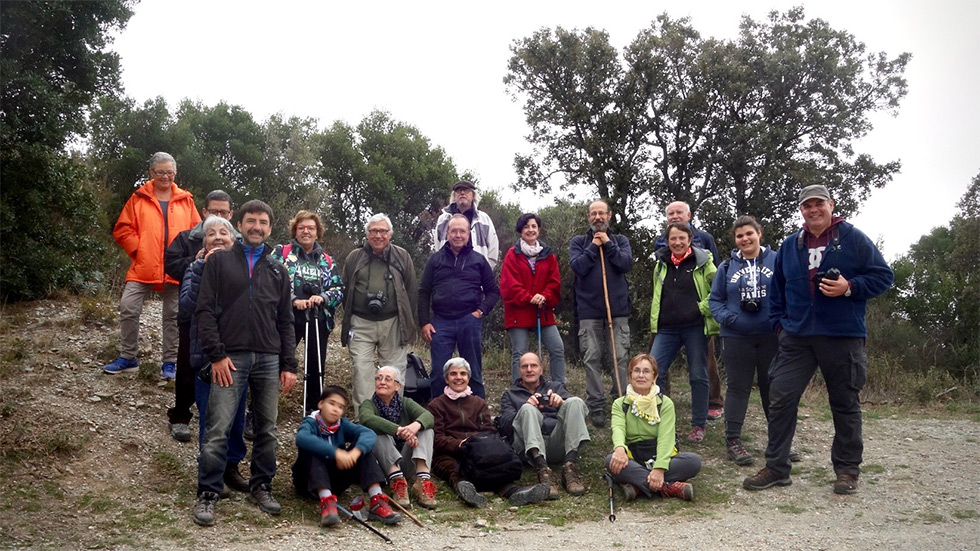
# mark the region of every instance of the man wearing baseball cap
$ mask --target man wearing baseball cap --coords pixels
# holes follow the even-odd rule
[[[766,466],[755,475],[744,479],[742,487],[751,490],[790,485],[790,448],[796,428],[798,403],[818,366],[825,380],[835,428],[831,457],[836,476],[833,491],[838,494],[856,493],[863,451],[862,418],[859,394],[866,380],[867,370],[865,310],[867,300],[881,295],[891,287],[895,275],[870,239],[851,224],[833,215],[834,201],[825,185],[810,185],[800,192],[798,202],[804,221],[802,229],[786,238],[777,253],[770,297],[770,320],[778,335],[778,351],[770,370],[770,402]]]
[[[447,241],[447,231],[449,220],[454,214],[464,214],[471,224],[471,242],[474,251],[484,256],[492,269],[496,267],[499,257],[499,243],[493,222],[485,212],[478,210],[479,196],[472,181],[460,180],[453,187],[449,205],[445,207],[439,217],[433,230],[433,251],[439,251]]]

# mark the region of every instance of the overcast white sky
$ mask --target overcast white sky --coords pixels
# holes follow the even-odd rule
[[[584,28],[590,26],[607,30],[615,47],[625,46],[661,12],[676,18],[689,16],[703,37],[735,38],[742,13],[761,21],[770,10],[784,11],[801,1],[622,1],[508,2],[366,2],[282,1],[274,3],[184,0],[142,0],[113,48],[121,54],[125,92],[140,102],[161,95],[173,106],[185,97],[211,105],[223,100],[244,107],[260,121],[275,113],[316,118],[323,128],[338,119],[355,124],[375,108],[389,111],[396,119],[413,125],[452,157],[460,170],[476,173],[483,187],[505,189],[516,180],[512,165],[515,152],[529,152],[521,104],[512,101],[502,85],[511,42],[544,27]],[[914,55],[906,73],[910,88],[897,117],[874,116],[875,130],[855,147],[879,161],[902,160],[903,169],[885,189],[876,191],[853,221],[874,239],[884,237],[886,258],[893,258],[933,227],[947,223],[972,177],[980,171],[980,106],[980,3],[976,0],[893,1],[889,2],[827,0],[803,3],[808,18],[818,17],[855,35],[871,51],[885,51],[891,58],[906,50]]]

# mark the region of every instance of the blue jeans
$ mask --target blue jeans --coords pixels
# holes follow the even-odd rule
[[[682,328],[661,330],[656,335],[650,353],[656,360],[658,368],[658,386],[663,389],[670,365],[682,346],[686,349],[691,390],[691,426],[705,428],[707,419],[709,386],[707,372],[707,354],[708,338],[704,332],[704,324]]]
[[[247,451],[246,445],[243,434],[244,426],[247,389],[243,388],[243,393],[240,399],[240,404],[233,422],[228,442],[227,463],[236,465],[244,459]],[[199,450],[203,450],[204,440],[206,430],[205,421],[210,392],[212,385],[203,382],[197,378],[195,373],[194,379],[195,401],[198,409],[199,427]]]
[[[469,385],[475,395],[485,398],[485,392],[482,377],[482,321],[469,313],[459,318],[451,320],[433,316],[431,322],[436,332],[430,345],[432,362],[431,379],[431,390],[433,398],[441,396],[446,385],[443,373],[443,368],[446,362],[452,358],[454,350],[458,349],[459,355],[469,363],[471,371],[470,381]]]
[[[205,439],[199,460],[198,493],[205,491],[219,493],[224,486],[223,476],[227,463],[230,434],[242,402],[242,396],[247,387],[251,391],[254,420],[254,434],[250,484],[252,489],[262,485],[270,484],[276,472],[276,464],[278,399],[280,394],[279,369],[279,356],[275,354],[244,352],[235,352],[228,355],[237,370],[231,372],[233,383],[227,388],[212,383],[205,418]]]
[[[556,325],[541,326],[540,342],[548,352],[549,358],[549,378],[555,382],[566,383],[564,351],[563,342]],[[507,330],[510,340],[512,351],[512,382],[520,377],[519,366],[520,357],[528,351],[530,337],[532,333],[536,334],[537,326],[530,328],[511,328]]]

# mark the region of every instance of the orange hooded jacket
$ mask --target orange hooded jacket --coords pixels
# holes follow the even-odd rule
[[[126,275],[126,281],[133,281],[155,285],[154,290],[162,290],[162,283],[181,284],[164,273],[164,252],[166,248],[179,232],[192,228],[201,221],[191,193],[172,184],[172,195],[168,207],[167,226],[168,224],[167,243],[164,243],[165,233],[163,225],[163,213],[154,192],[152,179],[136,190],[124,206],[113,231],[114,238],[132,260]]]

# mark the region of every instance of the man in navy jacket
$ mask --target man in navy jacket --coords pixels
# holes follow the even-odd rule
[[[865,310],[867,300],[883,294],[894,282],[894,274],[870,239],[851,224],[833,215],[834,203],[825,185],[810,185],[800,192],[799,203],[804,222],[802,230],[786,238],[777,255],[772,283],[770,321],[778,333],[779,349],[770,371],[770,408],[765,468],[742,482],[745,489],[756,490],[791,484],[789,452],[796,426],[799,400],[818,366],[826,383],[835,429],[831,458],[837,478],[832,490],[840,495],[856,493],[863,451],[862,418],[859,394],[866,380],[867,370]]]
[[[463,214],[455,214],[449,219],[446,244],[432,255],[426,263],[419,287],[418,316],[423,338],[430,343],[432,363],[431,386],[433,399],[444,393],[445,382],[442,372],[445,363],[452,357],[455,348],[471,367],[470,387],[475,395],[486,398],[482,377],[482,318],[487,315],[500,299],[500,291],[492,270],[486,258],[474,250],[470,240],[470,222]]]

